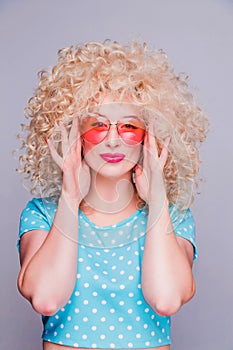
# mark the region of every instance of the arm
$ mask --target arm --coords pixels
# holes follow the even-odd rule
[[[180,237],[176,237],[174,233],[170,217],[169,208],[166,204],[158,220],[154,223],[154,218],[158,215],[156,211],[156,205],[149,207],[148,227],[144,252],[142,271],[142,285],[144,297],[153,309],[154,308],[161,315],[171,315],[177,312],[181,306],[192,298],[195,292],[195,283],[192,273],[193,251],[193,247],[191,243],[185,239]]]
[[[59,202],[55,218],[49,234],[45,231],[36,230],[28,232],[22,236],[21,241],[20,257],[21,263],[21,268],[18,279],[18,288],[20,292],[32,305],[37,312],[44,315],[49,315],[53,314],[66,303],[73,290],[76,278],[77,260],[78,219],[65,200],[61,195]]]
[[[142,266],[142,290],[145,298],[149,305],[158,313],[162,315],[170,315],[176,313],[182,305],[193,297],[195,290],[195,285],[192,273],[193,249],[190,243],[181,238],[177,238],[174,233],[169,210],[169,206],[163,176],[163,169],[167,160],[170,138],[166,138],[164,146],[159,157],[155,138],[147,132],[144,141],[143,167],[137,166],[135,170],[136,178],[136,186],[140,196],[148,203],[149,209],[146,238]]]
[[[47,142],[53,159],[61,169],[63,173],[62,184],[62,190],[53,224],[50,230],[49,234],[40,230],[32,232],[27,232],[22,238],[21,245],[21,269],[18,279],[18,286],[19,290],[24,297],[29,300],[36,311],[44,315],[49,315],[53,314],[66,303],[73,290],[76,279],[77,262],[78,222],[78,207],[83,197],[87,194],[90,184],[90,178],[89,167],[81,160],[81,144],[78,132],[77,117],[73,122],[69,137],[64,126],[60,126],[62,135],[62,152],[65,156],[64,159],[57,153],[51,141]]]

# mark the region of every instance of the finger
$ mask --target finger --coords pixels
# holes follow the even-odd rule
[[[51,153],[52,158],[58,166],[62,169],[62,166],[63,162],[62,157],[60,157],[55,148],[53,142],[49,139],[46,140],[50,151],[50,155]]]
[[[157,141],[155,136],[149,133],[148,138],[149,148],[152,155],[157,159],[158,157],[158,150]]]
[[[65,128],[64,124],[60,124],[59,127],[61,132],[62,140],[62,149],[63,159],[65,159],[65,157],[66,157],[69,150],[69,143],[67,131],[66,126]]]
[[[79,126],[78,123],[78,117],[74,117],[74,119],[73,119],[71,128],[69,136],[69,141],[70,145],[72,145],[77,141],[78,133]]]
[[[162,167],[164,167],[166,163],[168,156],[168,147],[170,143],[171,139],[171,137],[169,136],[165,139],[164,143],[159,159],[160,159],[160,163]]]

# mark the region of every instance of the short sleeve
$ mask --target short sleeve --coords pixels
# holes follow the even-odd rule
[[[54,205],[51,205],[48,200],[41,198],[34,198],[28,202],[26,206],[22,211],[20,218],[19,227],[18,237],[16,245],[19,253],[20,251],[20,239],[24,233],[33,230],[42,230],[49,231],[52,224],[53,219],[55,211]]]
[[[190,209],[189,208],[185,211],[184,212],[180,212],[172,206],[171,214],[171,218],[175,235],[186,239],[192,243],[194,250],[194,255],[193,259],[194,261],[197,259],[198,255],[198,250],[196,242],[196,229],[194,219]]]

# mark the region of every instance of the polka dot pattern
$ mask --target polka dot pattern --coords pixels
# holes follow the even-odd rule
[[[171,344],[170,331],[170,318],[159,316],[146,302],[143,297],[140,278],[142,258],[144,247],[148,211],[144,210],[137,210],[133,215],[115,225],[100,227],[94,224],[80,211],[79,216],[79,234],[82,238],[78,246],[78,271],[74,290],[67,304],[52,316],[42,316],[44,327],[42,338],[55,343],[73,347],[106,348],[148,348]],[[32,199],[23,211],[21,216],[19,237],[29,230],[41,228],[49,231],[55,214],[56,205],[47,199]],[[175,234],[189,240],[195,248],[195,259],[197,255],[195,240],[195,227],[190,209],[181,217],[170,205],[170,210]],[[18,239],[18,249],[20,248]]]

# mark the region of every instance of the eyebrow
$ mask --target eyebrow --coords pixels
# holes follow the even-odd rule
[[[140,121],[140,118],[138,116],[134,115],[127,115],[122,117],[119,119],[128,118],[139,119]],[[98,115],[106,118],[109,119],[109,117],[105,115],[98,112],[89,112],[90,115]]]

